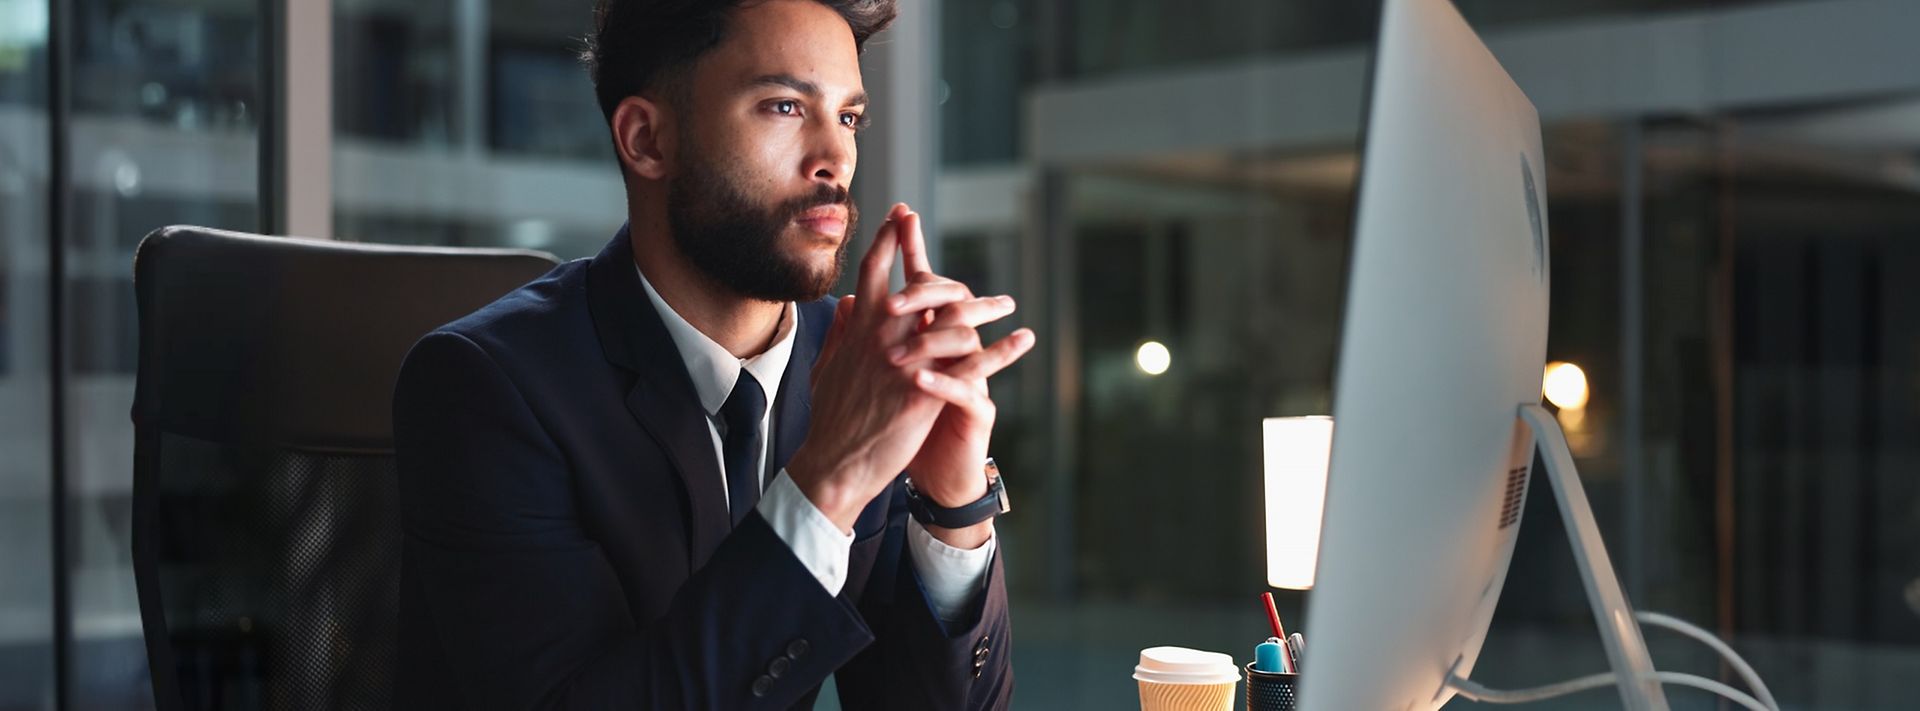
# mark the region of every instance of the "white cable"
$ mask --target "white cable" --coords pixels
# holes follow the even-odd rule
[[[1737,672],[1761,703],[1772,711],[1779,708],[1770,691],[1750,665],[1723,641],[1700,627],[1671,616],[1653,612],[1639,611],[1634,614],[1642,623],[1662,627],[1688,636],[1712,648]]]
[[[1639,611],[1634,614],[1640,622],[1678,632],[1705,644],[1727,661],[1759,698],[1741,692],[1720,682],[1693,675],[1671,672],[1654,672],[1653,677],[1664,683],[1690,687],[1715,693],[1755,711],[1780,711],[1777,702],[1753,668],[1728,645],[1702,628],[1674,617],[1659,613]],[[1617,673],[1609,672],[1591,675],[1551,685],[1517,690],[1495,690],[1449,673],[1447,684],[1462,696],[1474,701],[1509,704],[1543,700],[1613,684],[1619,679]]]
[[[1527,689],[1511,690],[1494,690],[1474,682],[1450,674],[1446,683],[1462,697],[1479,702],[1506,704],[1522,703],[1553,698],[1581,691],[1613,685],[1619,676],[1611,671],[1587,676],[1555,684]],[[1719,695],[1754,711],[1775,711],[1747,694],[1717,681],[1689,674],[1655,671],[1652,676],[1662,683],[1695,688]]]

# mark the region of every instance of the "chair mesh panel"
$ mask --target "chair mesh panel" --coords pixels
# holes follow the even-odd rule
[[[158,578],[182,695],[189,707],[200,709],[384,709],[390,707],[398,598],[400,535],[394,461],[391,456],[344,456],[275,449],[233,447],[164,433],[159,438]]]

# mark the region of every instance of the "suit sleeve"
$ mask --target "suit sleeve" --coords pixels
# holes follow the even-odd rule
[[[872,641],[870,630],[847,599],[830,596],[758,514],[749,516],[683,585],[659,620],[634,620],[616,572],[576,518],[568,463],[509,378],[478,344],[454,332],[436,332],[417,344],[404,364],[395,396],[395,425],[404,535],[399,706],[412,708],[559,709],[787,708],[793,706]]]
[[[1011,624],[1000,547],[995,551],[981,591],[954,622],[941,622],[907,551],[907,509],[903,485],[896,483],[877,563],[859,607],[877,639],[836,675],[842,706],[848,709],[1005,709],[1010,704],[1013,682],[1011,663]]]

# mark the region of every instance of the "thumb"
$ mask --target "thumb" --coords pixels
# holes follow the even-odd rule
[[[819,356],[810,375],[810,387],[816,385],[822,368],[836,353],[847,329],[852,313],[856,297],[850,295],[840,299],[836,305],[834,320],[825,339]]]

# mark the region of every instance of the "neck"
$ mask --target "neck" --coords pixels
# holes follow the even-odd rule
[[[788,305],[748,298],[709,279],[692,265],[673,242],[664,220],[643,220],[640,215],[629,215],[630,235],[633,242],[633,260],[663,301],[697,330],[738,358],[751,358],[766,352],[778,339]],[[650,214],[659,215],[659,210],[648,210]]]

